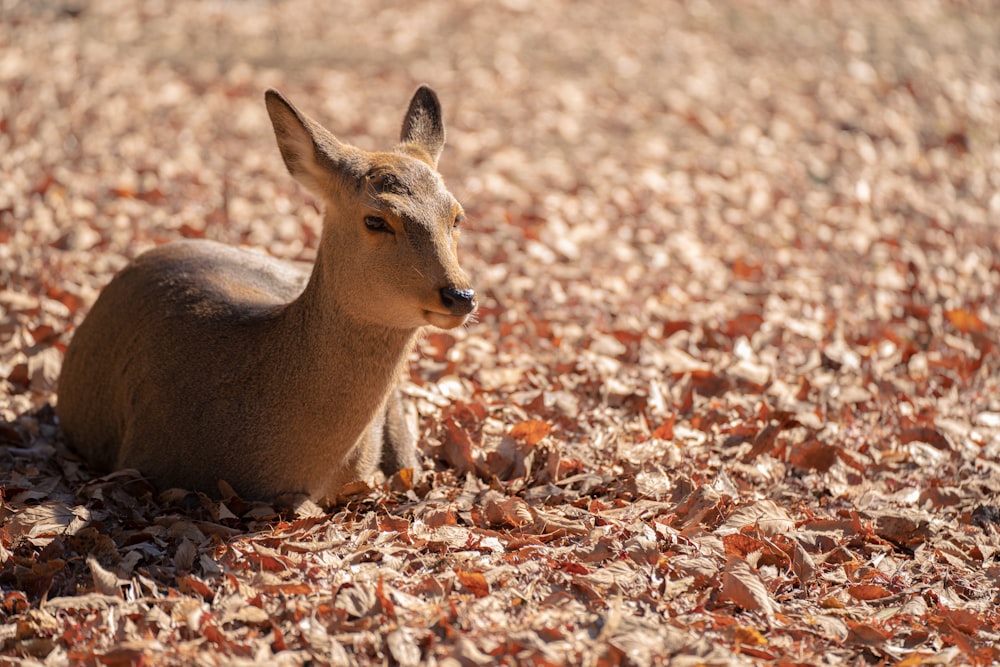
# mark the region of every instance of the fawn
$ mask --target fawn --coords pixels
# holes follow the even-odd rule
[[[325,213],[316,260],[310,275],[269,256],[204,240],[184,240],[160,246],[139,256],[110,281],[69,343],[59,381],[58,418],[69,443],[98,469],[137,468],[159,488],[178,487],[219,495],[218,480],[225,480],[242,497],[265,499],[288,492],[333,499],[347,483],[373,474],[377,465],[387,475],[403,468],[419,468],[415,439],[405,422],[397,386],[419,331],[427,325],[448,329],[462,325],[476,308],[475,294],[457,259],[457,243],[464,212],[435,169],[446,138],[439,100],[430,87],[422,86],[414,93],[403,122],[400,143],[389,152],[368,152],[343,143],[272,89],[264,97],[283,161],[291,175],[323,202]]]

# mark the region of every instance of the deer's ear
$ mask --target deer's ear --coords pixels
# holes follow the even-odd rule
[[[440,103],[434,91],[426,85],[421,85],[413,95],[403,122],[400,140],[405,150],[425,154],[416,155],[435,168],[445,142],[445,132]]]
[[[265,92],[265,101],[282,157],[290,174],[315,195],[323,199],[328,194],[331,177],[342,176],[352,157],[352,151],[318,123],[299,111],[276,90],[270,89]]]

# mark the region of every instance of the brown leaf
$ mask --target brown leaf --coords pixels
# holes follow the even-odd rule
[[[912,548],[927,541],[932,534],[928,520],[896,512],[880,512],[875,519],[875,533],[880,537],[891,542],[908,548]]]
[[[203,582],[190,574],[177,578],[178,588],[180,592],[189,595],[196,595],[205,600],[211,600],[213,596],[212,590]]]
[[[904,429],[900,434],[900,443],[907,444],[915,441],[928,443],[941,450],[948,451],[952,449],[951,443],[941,432],[934,428],[929,426],[915,426]]]
[[[944,631],[946,627],[956,629],[968,635],[975,635],[987,625],[986,621],[979,615],[972,611],[965,609],[950,609],[940,606],[935,612],[930,620],[931,625]]]
[[[730,338],[749,337],[759,330],[764,320],[760,314],[755,312],[746,312],[740,314],[736,317],[725,322],[722,327],[722,333]]]
[[[303,582],[287,582],[289,583],[271,584],[265,584],[258,587],[260,591],[273,595],[279,594],[291,596],[294,595],[307,595],[314,592],[314,588]]]
[[[526,525],[534,520],[530,507],[524,500],[516,497],[508,497],[497,500],[492,498],[487,501],[484,509],[487,520],[493,525],[519,527]]]
[[[678,518],[682,520],[685,527],[699,524],[713,515],[717,516],[717,510],[722,500],[722,496],[707,484],[703,484],[698,487],[679,504],[675,511]]]
[[[893,632],[878,628],[868,623],[852,622],[848,621],[849,631],[846,641],[852,644],[874,647],[880,646],[893,636]]]
[[[799,541],[795,539],[792,561],[792,568],[801,585],[805,587],[815,576],[816,570],[816,566],[812,558]]]
[[[767,546],[763,542],[752,537],[741,533],[733,533],[723,536],[723,543],[727,557],[737,557],[745,560],[750,553],[763,551]]]
[[[797,470],[814,470],[820,472],[827,472],[836,461],[839,451],[839,447],[812,440],[791,446],[788,451],[788,463]]]
[[[177,546],[174,557],[174,566],[178,572],[187,572],[192,569],[197,553],[197,547],[191,540],[184,538]]]
[[[414,490],[415,474],[413,468],[405,468],[398,471],[391,476],[388,482],[390,490],[396,493],[403,493]]]
[[[742,462],[749,463],[762,454],[770,452],[774,447],[778,436],[783,429],[782,424],[767,424],[757,435],[750,450],[742,457]]]
[[[463,475],[476,471],[477,467],[472,454],[472,441],[467,430],[450,417],[444,424],[445,432],[441,450],[442,458],[455,469],[456,473]]]
[[[722,577],[722,585],[719,598],[730,601],[746,610],[759,612],[764,615],[770,624],[774,620],[775,605],[759,576],[746,561],[740,558],[728,558]]]

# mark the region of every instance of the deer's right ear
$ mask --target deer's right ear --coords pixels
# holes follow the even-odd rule
[[[401,134],[401,142],[403,146],[417,149],[428,164],[435,168],[445,142],[445,132],[440,103],[434,91],[426,85],[421,85],[414,94],[404,119]]]
[[[275,134],[278,146],[287,169],[291,175],[314,194],[321,197],[329,190],[328,185],[331,175],[338,173],[343,162],[344,146],[330,132],[304,114],[300,112],[276,90],[270,89],[265,92],[265,101]]]

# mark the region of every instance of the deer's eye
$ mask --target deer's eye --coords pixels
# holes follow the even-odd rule
[[[455,218],[453,222],[453,228],[457,228],[461,226],[466,220],[466,216],[463,214],[458,214]]]
[[[367,229],[376,232],[393,233],[393,231],[385,219],[378,216],[371,215],[364,217],[364,223]]]

